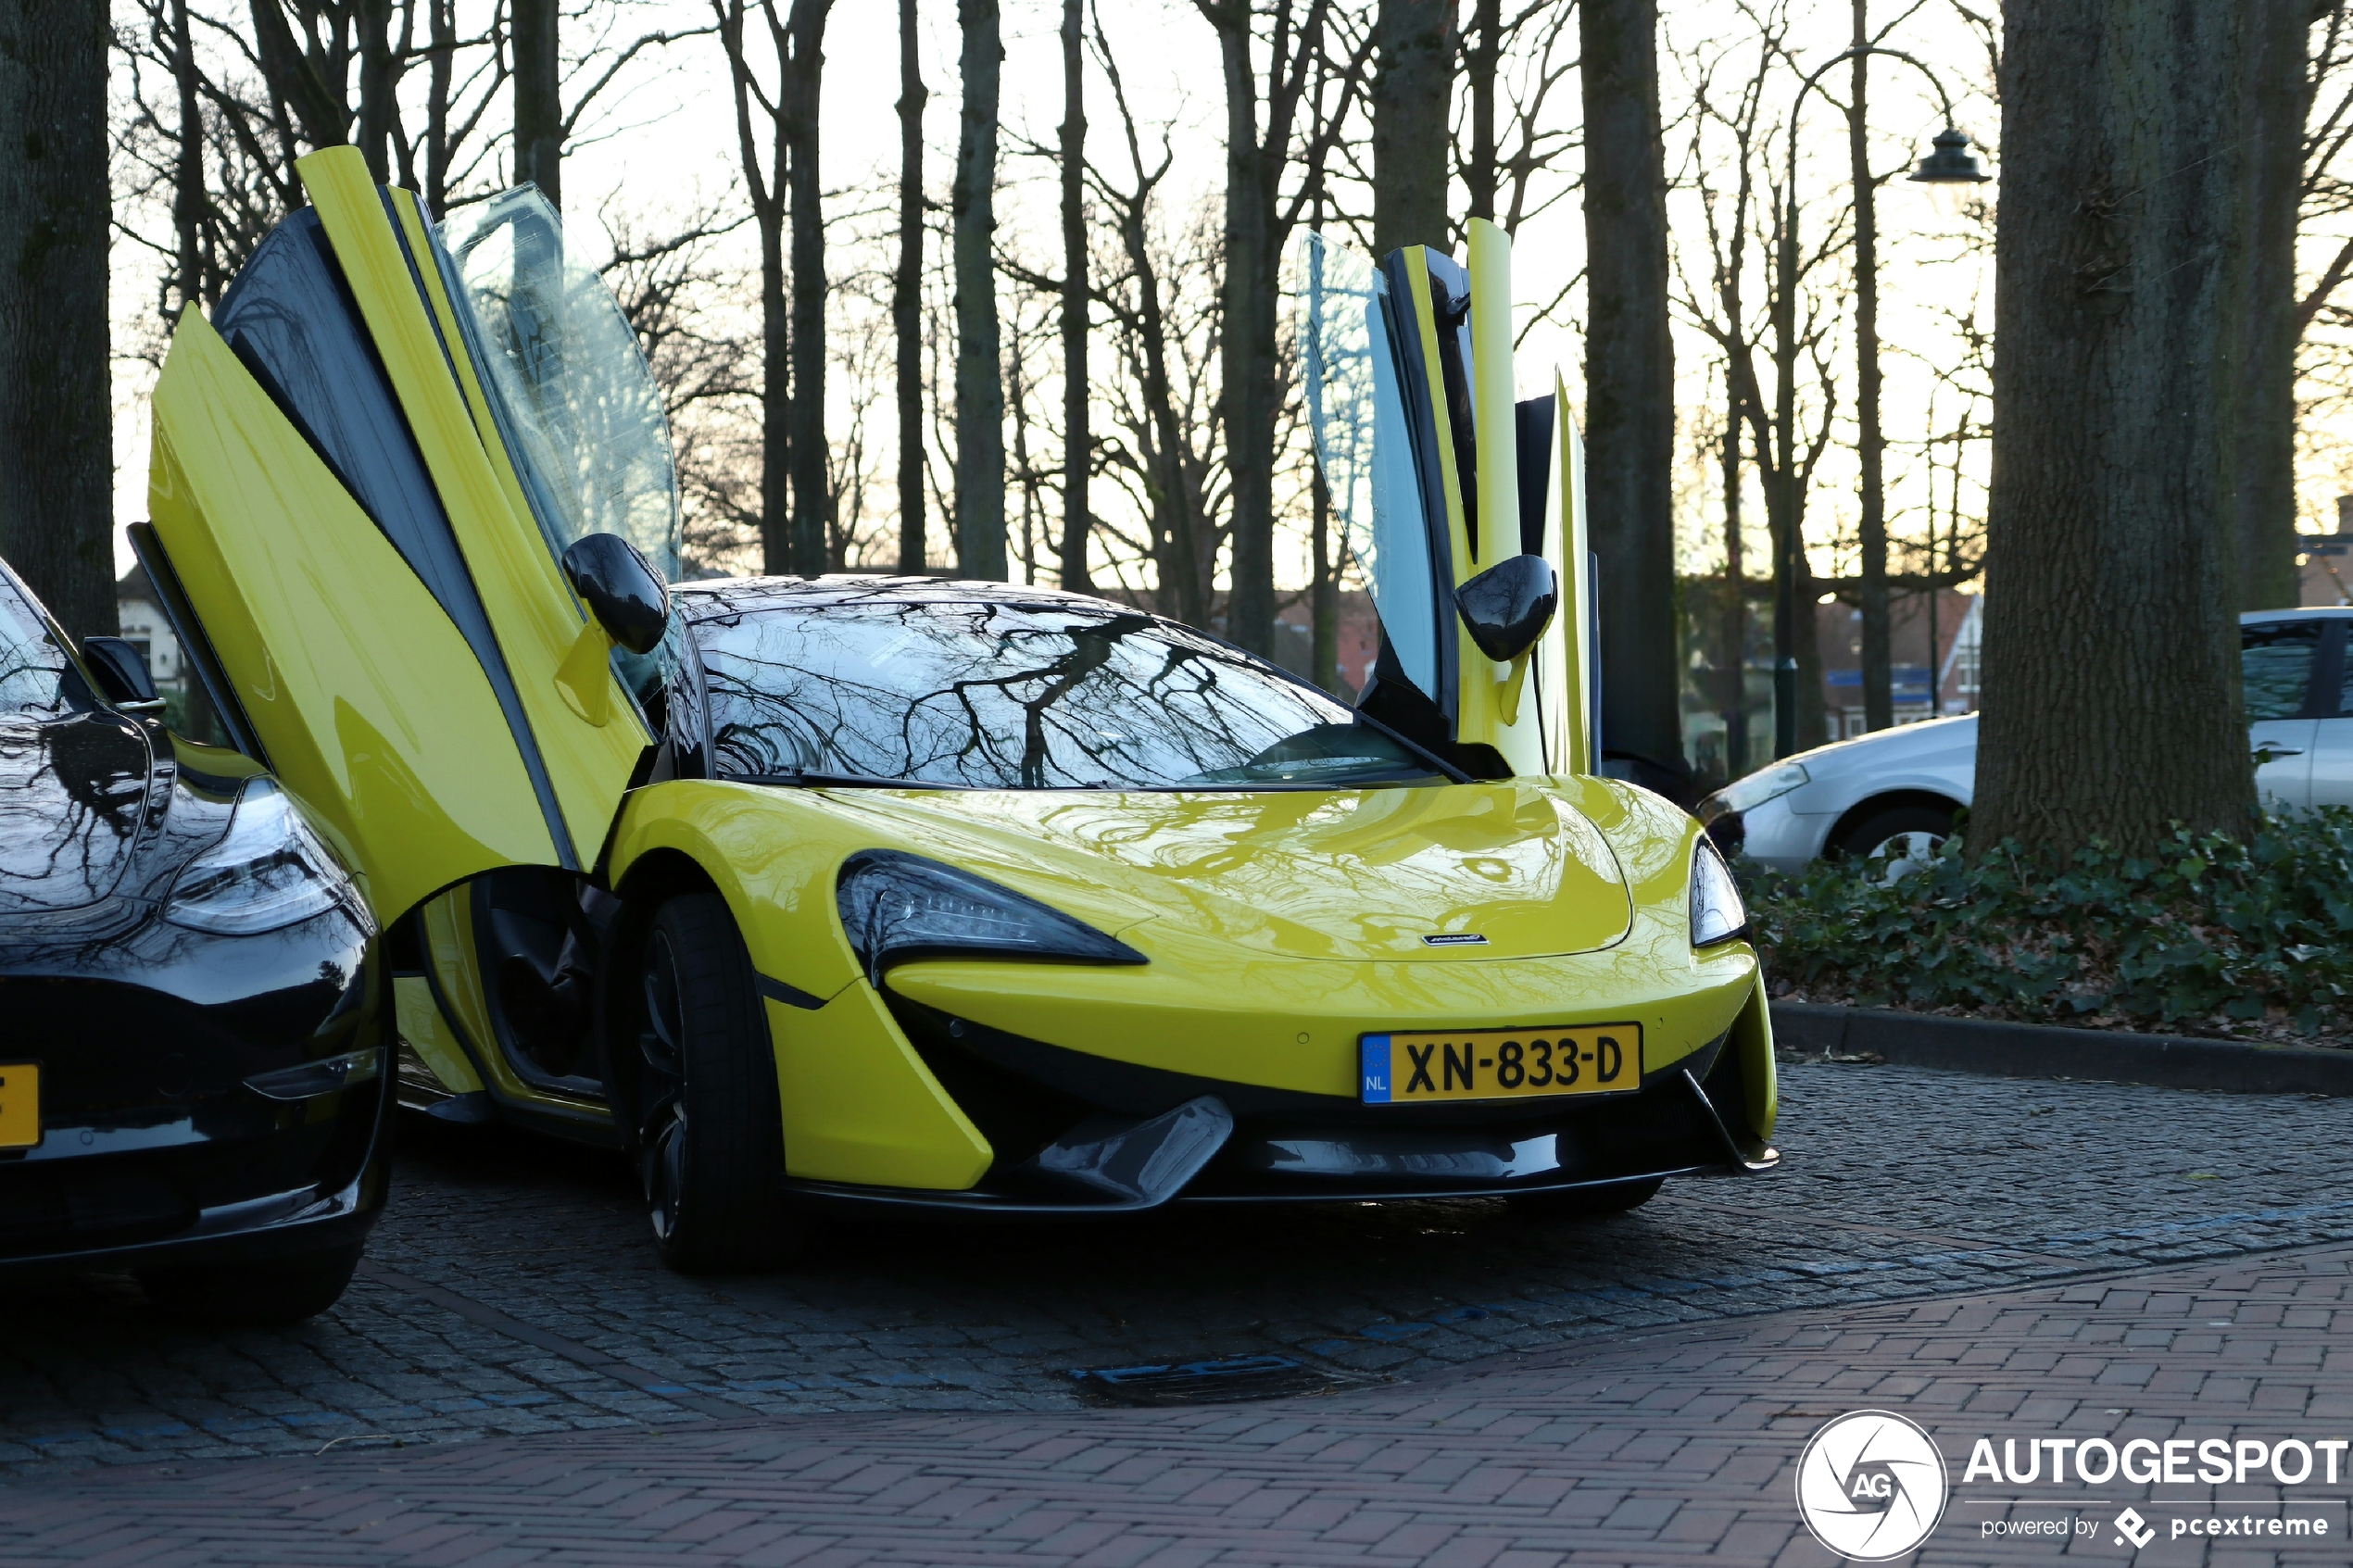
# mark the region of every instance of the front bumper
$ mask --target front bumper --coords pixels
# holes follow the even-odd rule
[[[975,1187],[950,1192],[789,1179],[783,1185],[798,1198],[838,1204],[1005,1215],[1110,1215],[1182,1203],[1352,1202],[1487,1198],[1613,1185],[1667,1176],[1763,1172],[1778,1165],[1780,1154],[1749,1130],[1753,1098],[1743,1063],[1758,1043],[1739,1038],[1748,1019],[1701,1050],[1647,1074],[1638,1093],[1604,1098],[1372,1107],[1340,1097],[1266,1088],[1143,1067],[1026,1039],[894,997],[890,1009],[928,1069],[988,1138],[998,1158]]]
[[[0,962],[0,1015],[9,1020],[0,1059],[41,1064],[41,1142],[0,1152],[0,1273],[261,1259],[338,1248],[359,1240],[384,1205],[388,1185],[384,1139],[393,1085],[391,990],[373,941],[341,914],[253,936],[208,937],[153,922],[77,964],[21,948]],[[255,1074],[346,1052],[376,1051],[378,1074],[347,1088],[298,1100],[267,1098],[245,1085]]]

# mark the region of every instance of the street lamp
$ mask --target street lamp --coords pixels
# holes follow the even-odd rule
[[[1932,139],[1932,151],[1921,159],[1908,181],[1924,184],[1939,212],[1957,212],[1969,189],[1989,179],[1969,149],[1969,138],[1955,127],[1954,103],[1935,71],[1903,50],[1859,44],[1821,63],[1804,82],[1790,112],[1779,267],[1781,293],[1775,308],[1777,335],[1789,345],[1794,342],[1795,283],[1799,257],[1796,194],[1798,131],[1804,101],[1833,66],[1863,56],[1885,56],[1910,65],[1928,80],[1944,111],[1944,129]],[[1796,605],[1795,569],[1804,546],[1796,523],[1793,473],[1785,476],[1776,559],[1775,757],[1786,757],[1796,750],[1799,615],[1812,613],[1812,607]],[[1786,407],[1780,420],[1785,458],[1791,433]],[[1785,406],[1791,395],[1785,385],[1780,394]]]
[[[1958,217],[1973,187],[1991,180],[1970,151],[1970,137],[1950,125],[1949,111],[1947,127],[1932,139],[1933,151],[1919,161],[1907,182],[1923,184],[1932,207],[1945,219]]]

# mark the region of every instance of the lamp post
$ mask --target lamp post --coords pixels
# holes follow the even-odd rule
[[[1776,424],[1781,457],[1776,562],[1775,755],[1782,758],[1796,751],[1799,617],[1811,609],[1797,603],[1797,569],[1804,550],[1797,521],[1797,477],[1790,461],[1794,441],[1795,295],[1798,263],[1796,186],[1798,127],[1805,100],[1831,68],[1854,61],[1858,79],[1866,57],[1882,55],[1909,64],[1928,80],[1944,110],[1945,125],[1908,181],[1927,185],[1932,198],[1955,195],[1989,179],[1969,149],[1969,138],[1955,128],[1952,100],[1933,69],[1904,51],[1867,44],[1855,45],[1826,61],[1806,78],[1791,108],[1778,261],[1780,285],[1774,309],[1779,391]],[[1867,483],[1877,477],[1876,265],[1866,221],[1858,224],[1858,357],[1866,358],[1861,419]],[[1875,626],[1884,642],[1884,521],[1873,516],[1865,520],[1864,571],[1866,596],[1880,612]],[[1869,176],[1858,157],[1855,168],[1859,218],[1868,219]]]

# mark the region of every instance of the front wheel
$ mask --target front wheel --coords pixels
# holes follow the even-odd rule
[[[681,1273],[754,1271],[779,1262],[795,1248],[799,1235],[776,1184],[783,1168],[781,1121],[773,1047],[752,964],[724,900],[711,892],[673,896],[657,909],[641,951],[636,985],[623,997],[635,1015],[626,1021],[635,1039],[635,1137],[639,1174],[657,1246],[664,1263]]]
[[[333,1306],[349,1284],[361,1256],[361,1245],[353,1244],[310,1253],[249,1261],[164,1266],[138,1271],[136,1280],[152,1305],[167,1316],[212,1326],[283,1326],[311,1317]]]
[[[1872,813],[1847,829],[1834,847],[1841,856],[1853,861],[1881,861],[1885,880],[1894,881],[1928,864],[1955,831],[1955,812],[1949,808],[1919,803],[1896,805]]]

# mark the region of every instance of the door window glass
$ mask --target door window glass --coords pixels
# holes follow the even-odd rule
[[[2297,717],[2304,711],[2322,628],[2317,621],[2243,624],[2242,629],[2242,669],[2246,717],[2249,722]]]
[[[677,481],[664,403],[628,321],[598,275],[581,264],[566,242],[559,217],[535,187],[522,187],[469,208],[442,226],[450,270],[455,272],[468,347],[483,374],[519,476],[556,554],[588,533],[616,533],[635,545],[669,581],[679,575],[680,519]]]
[[[51,635],[43,615],[17,591],[4,570],[0,571],[0,716],[47,717],[60,713],[66,706],[63,690],[64,677],[69,666],[67,655]]]
[[[1440,697],[1440,616],[1423,491],[1414,461],[1392,332],[1392,309],[1384,278],[1364,255],[1309,232],[1292,256],[1290,300],[1300,342],[1309,416],[1333,511],[1368,586],[1381,626],[1407,678],[1433,701]]]

